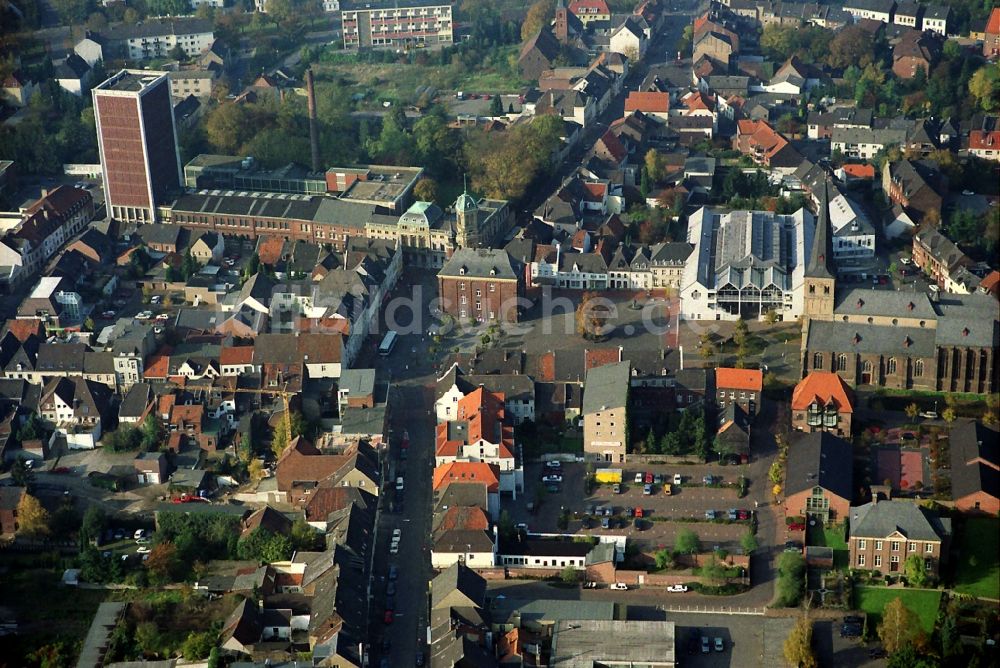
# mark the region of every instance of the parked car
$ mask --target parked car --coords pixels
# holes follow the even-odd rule
[[[613,486],[613,493],[616,494],[620,494],[622,490],[621,485],[622,484],[616,483]]]
[[[644,479],[642,472],[637,472],[634,478],[634,482],[637,484],[642,484]]]
[[[542,481],[544,483],[561,483],[563,480],[562,476],[558,474],[552,474],[543,476]]]
[[[139,545],[147,545],[151,542],[149,538],[147,537],[141,537],[137,539],[135,539],[136,544]]]
[[[939,414],[935,411],[923,411],[919,413],[920,418],[931,419],[939,419]]]
[[[604,516],[608,516],[609,517],[613,515],[614,511],[612,506],[608,506],[604,507],[603,512]]]
[[[675,473],[673,477],[673,484],[676,485],[682,485],[682,478],[681,474],[677,473]]]
[[[609,529],[610,527],[610,518],[606,517],[602,517],[601,520],[601,527],[604,529]]]
[[[706,510],[705,513],[705,519],[710,520],[715,520],[717,516],[717,514],[715,510]]]
[[[612,590],[623,591],[628,591],[628,585],[623,582],[617,582],[612,584],[609,588]]]
[[[652,493],[652,485],[650,484],[645,484],[643,490],[643,494],[646,495],[651,495]]]
[[[389,566],[388,575],[388,581],[395,581],[398,576],[398,567],[394,564]]]
[[[397,541],[401,540],[401,529],[399,528],[394,528],[391,536],[393,541]]]
[[[737,509],[731,508],[730,510],[729,508],[727,515],[729,520],[732,521],[736,521],[738,518],[738,513]]]
[[[716,652],[723,652],[725,649],[723,638],[719,637],[715,637],[714,642],[714,648]]]
[[[404,480],[402,476],[396,478],[395,487],[396,491],[403,491],[404,489]]]
[[[785,543],[784,550],[787,552],[802,552],[802,544],[798,542],[794,541],[788,541]]]
[[[561,469],[562,465],[560,461],[548,461],[545,463],[545,467],[550,469],[557,470]]]
[[[136,551],[137,554],[146,554],[150,553],[151,549],[151,548],[148,547],[143,545],[144,546],[139,546]]]
[[[806,527],[805,523],[792,523],[787,525],[788,531],[805,531]]]
[[[528,530],[528,526],[527,524],[522,522],[523,523],[518,523],[514,526],[517,530],[527,532]]]
[[[841,626],[840,635],[843,638],[853,638],[860,637],[862,633],[862,624],[845,624]]]
[[[650,472],[646,472],[644,478],[644,483],[647,484],[652,484],[654,480],[654,475]]]
[[[663,487],[662,485],[663,489],[664,495],[669,496],[673,495],[672,494],[672,485],[668,482],[664,482]]]
[[[737,512],[737,519],[742,521],[743,520],[750,520],[750,511],[746,509],[738,509]]]
[[[710,653],[710,642],[708,637],[702,635],[701,640],[701,652],[704,654]]]
[[[705,475],[703,478],[703,484],[708,485],[716,484],[717,480],[714,476],[710,475]]]
[[[134,533],[133,538],[137,540],[143,538],[145,534],[144,530],[142,529],[137,529]]]
[[[102,311],[101,317],[105,319],[111,319],[115,317],[117,313],[113,310],[107,310],[103,312]]]
[[[684,593],[688,591],[688,586],[680,584],[674,584],[676,585],[671,585],[667,587],[667,591],[673,593]]]
[[[389,625],[393,623],[394,615],[392,610],[385,610],[383,620],[386,625]]]

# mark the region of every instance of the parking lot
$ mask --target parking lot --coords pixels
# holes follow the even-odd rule
[[[680,665],[713,668],[733,668],[786,665],[782,649],[783,643],[794,623],[791,618],[771,618],[753,615],[690,614],[666,612],[666,620],[676,622],[676,656]],[[708,638],[710,645],[710,652],[701,652],[701,637]],[[723,648],[721,652],[715,649],[715,638],[721,638]]]
[[[749,519],[729,521],[729,509],[744,511],[737,516],[750,517],[754,507],[745,499],[739,499],[735,487],[704,486],[705,466],[647,466],[642,469],[643,483],[635,483],[636,469],[627,469],[619,493],[615,493],[611,484],[598,485],[591,494],[585,494],[585,464],[565,462],[559,471],[545,470],[539,463],[525,466],[526,501],[541,502],[534,512],[528,512],[526,503],[511,504],[507,509],[515,523],[526,523],[529,531],[535,533],[578,533],[618,535],[627,534],[642,547],[653,549],[673,543],[678,531],[688,529],[695,531],[706,549],[718,546],[734,551],[750,524]],[[665,483],[651,484],[651,494],[645,494],[645,475],[646,471],[670,481],[677,472],[683,477],[680,485],[670,484],[671,495],[664,494]],[[716,467],[729,470],[730,476],[722,476],[722,482],[734,482],[739,475],[737,467]],[[560,475],[562,481],[557,484],[542,482],[542,475]],[[559,518],[565,511],[570,515],[566,531],[559,529]],[[716,511],[717,521],[707,520],[706,511]],[[636,528],[636,508],[642,508],[642,516]],[[535,490],[540,487],[546,490],[540,493]]]

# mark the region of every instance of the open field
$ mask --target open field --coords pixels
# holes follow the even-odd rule
[[[860,586],[855,589],[855,606],[869,615],[869,629],[874,633],[886,605],[896,598],[901,598],[905,606],[915,613],[919,619],[923,630],[929,635],[933,630],[938,613],[942,592],[933,590],[895,589],[890,589],[882,587],[866,587]]]
[[[1000,597],[1000,518],[971,518],[966,520],[962,529],[958,561],[956,565],[955,590],[961,593],[996,599]]]

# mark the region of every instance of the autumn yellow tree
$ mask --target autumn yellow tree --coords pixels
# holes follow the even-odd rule
[[[789,635],[786,639],[783,646],[783,653],[786,660],[790,665],[799,668],[818,668],[818,662],[812,646],[813,623],[807,616],[802,616],[796,622]]]
[[[909,645],[915,644],[918,640],[921,632],[919,620],[914,612],[905,606],[901,598],[896,597],[884,607],[882,615],[882,621],[878,627],[878,634],[885,650],[891,655]]]
[[[544,26],[548,25],[554,17],[555,4],[554,0],[537,0],[529,9],[521,28],[521,35],[522,41],[526,41],[531,38]]]
[[[28,537],[36,538],[47,536],[50,532],[49,522],[50,518],[48,511],[41,504],[37,498],[24,492],[17,506],[17,516],[18,532]]]

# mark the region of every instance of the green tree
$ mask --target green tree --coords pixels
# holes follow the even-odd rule
[[[911,554],[906,559],[904,563],[904,571],[909,584],[916,587],[923,587],[927,582],[928,578],[923,558],[918,554]]]
[[[414,197],[420,201],[431,202],[436,202],[438,195],[438,187],[437,183],[434,179],[425,177],[418,180],[414,187]]]
[[[292,525],[290,537],[294,548],[300,551],[314,551],[323,547],[323,534],[307,523],[304,518],[299,517]]]
[[[654,552],[654,558],[657,569],[662,570],[668,569],[672,567],[676,560],[673,552],[668,549],[664,548]]]
[[[700,549],[700,539],[694,531],[685,528],[678,531],[676,535],[674,544],[675,550],[681,553],[692,554],[697,553]]]
[[[156,623],[149,621],[136,624],[134,639],[144,656],[158,657],[162,648],[163,641]]]
[[[753,531],[749,530],[740,538],[741,546],[745,555],[749,555],[758,549],[758,541]]]
[[[1000,107],[1000,64],[993,64],[980,67],[969,80],[968,87],[970,94],[975,98],[982,109],[988,112]]]
[[[912,402],[905,407],[905,413],[908,418],[913,419],[917,417],[920,411],[919,406],[915,403]]]
[[[571,566],[566,566],[560,573],[560,579],[567,584],[576,584],[579,580],[580,575],[578,571]]]
[[[84,514],[81,527],[80,536],[81,541],[85,544],[92,540],[97,540],[104,532],[108,526],[108,520],[103,510],[100,506],[93,504],[88,507]]]
[[[36,412],[32,412],[21,426],[17,429],[16,436],[18,441],[22,443],[28,440],[33,440],[43,438],[44,434],[44,426],[39,416]]]
[[[779,558],[778,563],[778,577],[776,582],[775,605],[782,607],[794,607],[798,605],[803,594],[805,583],[805,561],[803,555],[797,552],[783,552]]]
[[[949,424],[953,423],[957,418],[957,414],[954,408],[950,407],[946,407],[942,413],[941,417]]]
[[[50,534],[50,515],[41,504],[37,498],[25,492],[21,497],[17,505],[18,533],[33,538],[41,538]]]
[[[919,620],[913,611],[906,607],[901,598],[896,597],[885,606],[882,613],[882,620],[877,629],[879,637],[886,651],[890,654],[895,654],[905,647],[914,645],[921,631]]]
[[[499,537],[502,542],[508,542],[514,540],[516,536],[516,528],[513,519],[507,510],[502,510],[498,522],[498,533]]]
[[[237,549],[239,558],[247,560],[255,560],[268,563],[285,560],[291,557],[294,550],[294,546],[290,538],[258,527],[247,536],[239,540]]]
[[[21,487],[29,487],[34,481],[34,470],[28,466],[28,461],[24,456],[19,456],[12,467],[11,472],[11,478],[15,485]]]
[[[51,515],[50,526],[52,534],[58,537],[69,538],[80,529],[81,523],[81,518],[79,514],[71,504],[66,503],[58,507]]]
[[[93,3],[89,0],[53,0],[52,5],[58,14],[60,19],[63,24],[68,25],[83,23],[93,8]]]
[[[155,580],[161,582],[167,582],[173,580],[179,570],[180,564],[177,548],[174,543],[168,540],[164,540],[155,545],[150,552],[146,561],[146,567]]]
[[[499,93],[493,96],[491,100],[490,111],[490,116],[495,117],[503,116],[504,112],[501,97]]]
[[[207,115],[205,122],[206,137],[215,150],[224,154],[236,154],[239,148],[251,135],[250,121],[249,114],[242,105],[226,102],[218,106]]]
[[[149,413],[142,423],[141,430],[141,448],[147,451],[155,451],[163,444],[165,433],[162,423],[154,413]]]
[[[663,157],[654,149],[649,149],[644,158],[644,165],[647,171],[649,178],[655,183],[659,182],[663,177],[664,165],[665,165]]]
[[[790,665],[799,668],[818,668],[818,661],[812,646],[813,623],[807,616],[801,616],[796,622],[783,645],[783,653],[786,660]]]
[[[717,585],[722,583],[726,577],[725,566],[721,563],[714,552],[709,557],[705,564],[699,570],[699,575],[712,583]]]
[[[206,659],[210,654],[215,645],[216,635],[209,631],[200,632],[192,631],[187,637],[182,645],[181,652],[186,661]]]

